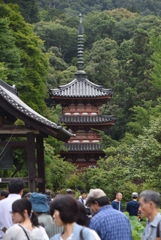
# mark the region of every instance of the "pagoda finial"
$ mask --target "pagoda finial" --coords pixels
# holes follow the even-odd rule
[[[79,34],[79,35],[83,35],[83,31],[82,20],[82,14],[79,14],[79,32],[78,30]]]
[[[84,50],[83,37],[83,33],[82,18],[82,14],[79,14],[79,21],[78,36],[78,40],[77,55],[77,65],[78,70],[76,74],[77,75],[84,75],[86,74],[84,70],[84,63],[83,56]]]

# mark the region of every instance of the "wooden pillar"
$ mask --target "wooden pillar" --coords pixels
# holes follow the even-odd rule
[[[45,168],[44,155],[44,151],[43,138],[40,134],[37,138],[37,156],[38,172],[38,178],[41,178],[42,180],[42,182],[38,184],[39,189],[39,193],[40,192],[44,193],[45,191]]]
[[[35,181],[36,175],[35,158],[35,148],[34,133],[27,133],[27,149],[28,165],[28,186],[29,192],[34,192],[36,189],[36,185]]]

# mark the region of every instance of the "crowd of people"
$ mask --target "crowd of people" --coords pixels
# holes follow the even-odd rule
[[[81,195],[77,201],[74,196],[71,189],[67,189],[67,194],[60,195],[56,192],[53,199],[51,196],[50,191],[46,191],[45,194],[33,192],[23,195],[24,183],[20,178],[13,178],[8,185],[8,190],[2,190],[0,193],[0,240],[41,240],[101,240],[132,240],[132,235],[131,226],[129,220],[123,212],[122,201],[122,193],[118,192],[116,195],[116,199],[110,204],[109,200],[104,191],[100,189],[91,189],[87,196],[85,189],[81,191]],[[140,193],[139,198],[139,202],[137,201],[138,193],[134,192],[132,194],[132,200],[127,203],[126,209],[129,213],[129,216],[138,216],[138,212],[140,212],[142,218],[147,220],[147,224],[142,236],[142,240],[153,240],[160,239],[161,223],[161,216],[159,212],[160,194],[151,190],[147,190]]]

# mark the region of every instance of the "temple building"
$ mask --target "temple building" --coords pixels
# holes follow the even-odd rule
[[[68,141],[73,134],[72,134],[62,127],[57,125],[53,122],[44,117],[35,111],[27,105],[19,98],[19,94],[15,86],[11,86],[4,82],[5,81],[0,80],[0,170],[12,170],[15,168],[13,166],[16,159],[14,159],[13,154],[16,149],[22,149],[26,152],[28,169],[28,176],[22,178],[24,182],[28,182],[28,188],[29,192],[34,192],[38,186],[40,192],[44,193],[46,180],[45,179],[45,170],[44,147],[44,139],[51,136],[64,142],[68,142]],[[17,176],[17,174],[21,169],[26,160],[24,156],[22,160],[22,165],[19,165],[19,168],[14,171],[13,176]],[[6,178],[4,173],[3,176],[0,180],[0,184],[8,183],[12,178]],[[21,122],[16,122],[17,120],[21,120]]]
[[[100,108],[103,104],[107,104],[111,100],[113,92],[112,89],[106,89],[99,85],[97,85],[90,81],[86,78],[86,74],[84,70],[83,53],[84,47],[83,40],[83,36],[82,17],[80,13],[78,43],[78,57],[77,61],[78,69],[77,73],[75,75],[75,79],[66,85],[60,86],[56,89],[50,89],[49,94],[51,103],[61,104],[62,108],[62,113],[59,117],[59,122],[65,124],[68,130],[72,132],[75,136],[70,138],[70,140],[65,144],[66,150],[61,151],[61,155],[65,160],[76,164],[79,168],[88,167],[95,167],[98,159],[105,156],[105,155],[101,148],[101,137],[99,133],[96,129],[101,130],[110,128],[114,125],[116,118],[112,116],[100,114]]]

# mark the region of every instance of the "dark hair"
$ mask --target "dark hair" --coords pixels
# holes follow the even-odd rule
[[[51,202],[50,207],[50,213],[53,218],[54,211],[57,210],[59,211],[60,217],[63,223],[72,223],[76,221],[78,213],[78,206],[77,202],[74,197],[73,197],[70,195],[62,195],[58,196]]]
[[[72,194],[73,193],[71,189],[68,189],[66,190],[67,194]]]
[[[8,197],[9,193],[7,190],[2,190],[1,193],[1,198],[3,195],[6,199]]]
[[[20,178],[14,178],[11,180],[10,181],[8,185],[9,193],[12,193],[19,194],[22,189],[24,189],[24,183],[22,179]]]
[[[107,196],[104,196],[97,199],[94,199],[90,201],[91,204],[95,204],[96,200],[97,201],[99,206],[101,207],[107,205],[109,205],[109,200]]]
[[[86,190],[81,190],[81,196],[84,192],[86,195]]]
[[[84,226],[86,225],[86,218],[87,212],[86,214],[86,209],[82,203],[78,201],[77,203],[78,205],[78,211],[79,209],[78,216],[76,222],[78,224]]]
[[[131,197],[134,199],[137,199],[137,197],[135,196]]]
[[[24,198],[23,199],[15,200],[17,201],[13,202],[12,206],[12,210],[14,213],[18,212],[25,220],[24,215],[24,210],[27,210],[28,216],[29,216],[32,223],[32,226],[36,226],[36,227],[40,225],[38,222],[38,220],[37,216],[35,212],[32,212],[32,206],[30,201]]]

